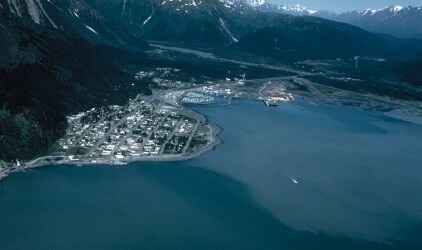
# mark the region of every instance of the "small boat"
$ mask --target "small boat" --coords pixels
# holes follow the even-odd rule
[[[298,183],[297,179],[296,179],[290,175],[288,173],[288,176],[293,183],[298,184]]]

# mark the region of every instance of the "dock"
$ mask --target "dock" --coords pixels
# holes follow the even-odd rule
[[[278,105],[277,101],[271,99],[265,98],[264,97],[264,101],[263,99],[264,103],[268,106],[278,106]]]

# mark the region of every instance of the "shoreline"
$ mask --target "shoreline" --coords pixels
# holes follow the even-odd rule
[[[412,110],[406,109],[395,109],[388,112],[384,112],[385,115],[393,118],[396,119],[407,122],[415,124],[422,125],[422,116],[417,115],[419,114],[412,113]]]
[[[56,161],[51,160],[48,162],[43,162],[35,164],[38,161],[55,157],[56,156],[45,156],[29,161],[31,165],[18,166],[9,170],[3,171],[0,179],[0,183],[11,174],[14,173],[24,172],[28,169],[32,169],[47,166],[58,166],[62,165],[66,166],[84,166],[97,165],[120,166],[125,166],[139,162],[169,162],[186,161],[200,156],[210,151],[215,150],[217,146],[224,142],[218,137],[222,133],[223,129],[216,125],[209,123],[212,141],[210,143],[199,150],[193,153],[173,155],[147,156],[136,158],[119,160],[104,162],[78,161],[73,162],[66,156],[60,156],[67,159]],[[306,102],[313,103],[312,101],[328,104],[345,106],[356,107],[365,110],[373,110],[381,113],[389,117],[416,124],[422,125],[422,117],[407,109],[394,109],[388,112],[384,112],[376,109],[376,108],[367,109],[363,106],[360,105],[356,106],[337,102],[331,103],[323,100],[310,98],[302,98]],[[182,111],[180,112],[193,116],[202,121],[208,121],[207,117],[202,114],[183,105],[181,105]],[[262,101],[260,98],[251,98],[237,97],[234,99],[253,101]],[[208,104],[200,104],[204,106]],[[301,97],[299,94],[297,97]]]
[[[214,138],[213,142],[212,142],[200,150],[194,153],[188,154],[177,155],[159,156],[148,156],[144,158],[122,161],[123,163],[128,164],[132,164],[137,162],[152,161],[183,161],[192,159],[200,156],[210,151],[215,150],[218,145],[222,144],[222,141],[218,136],[223,130],[219,127],[216,125],[210,125],[212,130],[212,138]],[[97,163],[100,164],[105,164],[103,163]]]
[[[200,156],[206,153],[216,149],[217,146],[224,142],[218,137],[222,133],[223,129],[218,126],[213,124],[208,124],[210,125],[212,141],[204,147],[196,152],[187,154],[174,155],[154,156],[147,156],[134,159],[124,160],[112,162],[72,162],[69,160],[64,161],[56,162],[51,161],[47,163],[40,163],[39,165],[29,166],[24,165],[19,167],[17,167],[8,171],[0,178],[0,183],[12,174],[24,172],[29,169],[34,169],[49,166],[92,166],[96,165],[113,166],[127,166],[139,162],[169,162],[186,161]],[[190,109],[185,108],[188,112],[192,112],[206,120],[205,116]],[[33,160],[32,162],[37,161],[42,159],[46,159],[53,156],[46,156]]]

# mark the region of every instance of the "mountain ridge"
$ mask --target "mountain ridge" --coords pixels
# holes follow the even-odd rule
[[[394,5],[378,9],[370,9],[370,8],[361,10],[340,12],[327,10],[313,10],[301,5],[283,5],[271,4],[265,0],[261,0],[259,4],[251,5],[250,6],[258,11],[279,13],[300,16],[315,16],[336,21],[348,23],[362,28],[371,32],[390,34],[398,37],[422,39],[422,7]],[[247,4],[247,0],[239,0],[243,1]]]
[[[77,35],[93,43],[119,47],[132,46],[139,41],[123,29],[107,21],[103,15],[82,0],[8,0],[3,2],[0,6],[0,11],[2,11],[23,19],[27,23],[32,21],[36,24],[49,28]]]
[[[147,87],[141,86],[135,88],[129,84],[133,76],[124,70],[119,64],[119,58],[132,56],[122,48],[130,49],[132,55],[142,54],[146,44],[117,27],[113,28],[102,19],[92,20],[80,11],[79,18],[43,0],[27,1],[10,0],[11,8],[5,8],[5,3],[1,0],[0,15],[0,72],[0,160],[28,159],[46,152],[63,133],[66,128],[66,115],[83,111],[94,106],[110,103],[118,103],[122,96],[126,96],[135,91],[148,93]],[[52,22],[43,14],[43,10],[39,9],[40,16],[34,14],[34,4],[43,3],[42,7]],[[99,36],[83,25],[88,24],[96,28]],[[54,1],[55,4],[64,3],[68,7],[69,1]],[[106,30],[116,32],[120,41]],[[119,92],[112,91],[117,86],[121,86]]]

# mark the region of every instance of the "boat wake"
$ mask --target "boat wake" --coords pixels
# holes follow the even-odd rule
[[[286,173],[286,174],[290,179],[293,183],[298,184],[297,178],[296,180],[292,175],[291,177],[291,175]]]

